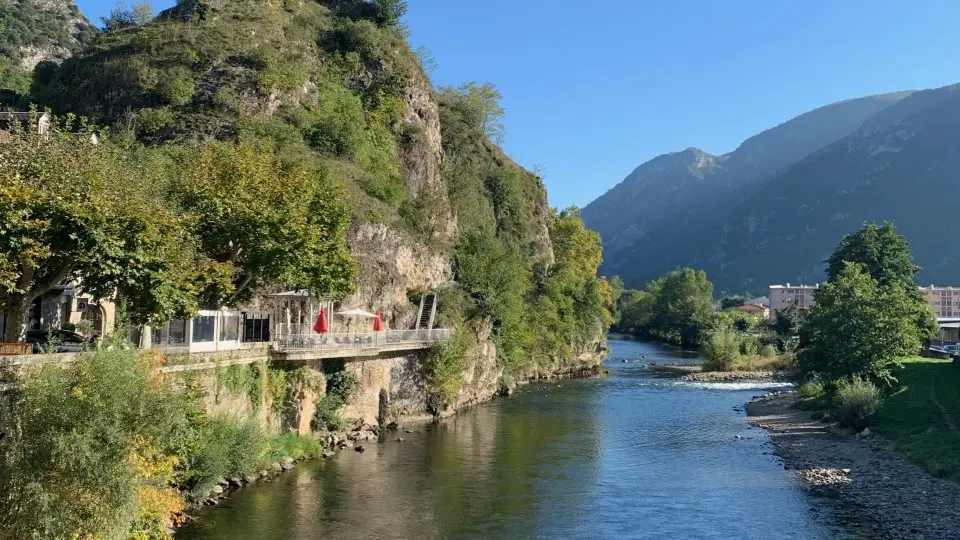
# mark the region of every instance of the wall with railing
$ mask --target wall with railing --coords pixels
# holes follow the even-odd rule
[[[277,338],[274,342],[275,349],[280,352],[342,349],[423,348],[438,342],[449,340],[452,334],[450,329],[418,329],[414,330],[390,330],[378,332],[318,334],[312,331],[287,334]]]

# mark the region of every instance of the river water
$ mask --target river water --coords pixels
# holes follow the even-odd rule
[[[763,389],[745,384],[687,384],[651,376],[642,363],[693,361],[654,344],[612,340],[608,378],[552,382],[527,386],[509,398],[493,400],[439,424],[415,427],[417,433],[399,433],[405,441],[368,445],[365,453],[345,451],[328,460],[302,464],[276,481],[245,488],[219,506],[201,511],[195,524],[177,534],[178,539],[320,540],[347,538],[408,539],[717,539],[831,539],[844,537],[813,510],[813,503],[770,451],[767,435],[747,424],[743,413],[733,410]]]

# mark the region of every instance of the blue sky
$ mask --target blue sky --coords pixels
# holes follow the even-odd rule
[[[596,2],[565,0],[409,0],[408,22],[414,47],[427,46],[439,65],[432,77],[437,85],[453,85],[466,81],[493,82],[502,94],[506,117],[505,151],[523,165],[542,167],[552,206],[585,205],[620,181],[639,164],[659,154],[695,146],[714,154],[733,150],[743,139],[816,107],[847,98],[898,90],[936,87],[960,81],[953,62],[960,51],[960,35],[955,24],[960,18],[960,3],[952,0],[897,2],[858,0],[742,0],[723,2],[712,0],[603,0]],[[116,4],[110,0],[77,0],[82,11],[94,22]],[[168,0],[154,3],[158,9],[174,3]]]

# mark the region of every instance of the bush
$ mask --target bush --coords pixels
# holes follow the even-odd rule
[[[183,505],[174,492],[162,505],[148,505],[148,496],[171,493],[165,489],[172,474],[171,461],[160,452],[182,415],[181,400],[155,371],[156,364],[136,351],[118,351],[82,353],[73,364],[63,365],[55,361],[44,362],[39,368],[26,370],[20,377],[13,414],[21,420],[18,425],[0,425],[0,430],[6,434],[0,462],[0,538],[125,538],[129,530],[142,523],[149,506],[176,509]],[[156,517],[156,522],[165,522],[171,515]]]
[[[219,479],[246,475],[257,471],[262,462],[267,450],[267,438],[260,427],[252,421],[240,422],[229,419],[215,419],[207,422],[199,430],[199,443],[191,453],[185,457],[186,472],[182,481],[192,500],[198,500],[206,496],[217,483]]]
[[[859,431],[866,427],[882,403],[882,394],[875,384],[867,380],[859,378],[848,380],[841,380],[837,385],[836,394],[834,399],[835,413],[839,421],[844,425]]]
[[[752,357],[758,355],[758,344],[755,338],[747,336],[747,337],[742,338],[741,347],[741,353],[745,356]]]
[[[723,327],[713,331],[709,336],[704,345],[704,351],[707,357],[706,367],[710,370],[722,371],[730,369],[741,362],[740,345],[740,339],[738,335],[729,328]]]
[[[341,369],[329,375],[327,379],[326,394],[317,405],[312,424],[313,430],[340,431],[345,430],[346,422],[339,414],[339,410],[351,396],[357,385],[357,380],[354,375]]]
[[[310,436],[302,436],[291,433],[287,433],[281,435],[270,442],[269,456],[272,461],[278,461],[284,458],[289,457],[296,460],[313,458],[322,454],[322,446],[318,440]]]
[[[826,391],[825,385],[818,379],[812,379],[802,383],[797,389],[799,397],[802,399],[819,399]]]
[[[777,349],[771,344],[766,344],[761,348],[760,352],[760,356],[764,358],[772,358],[777,356]]]
[[[317,431],[324,430],[331,432],[342,431],[346,428],[346,421],[339,415],[339,409],[344,405],[344,401],[338,397],[333,395],[326,395],[318,403],[315,411],[312,423],[312,429]]]
[[[458,397],[461,389],[463,377],[463,371],[466,365],[468,347],[467,332],[459,327],[455,332],[454,340],[437,344],[432,349],[426,366],[428,391],[428,405],[434,413],[440,413]]]

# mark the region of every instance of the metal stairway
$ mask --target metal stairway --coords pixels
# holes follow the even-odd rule
[[[429,329],[433,328],[436,311],[436,293],[425,293],[421,298],[420,306],[416,324],[417,324],[416,329]]]

